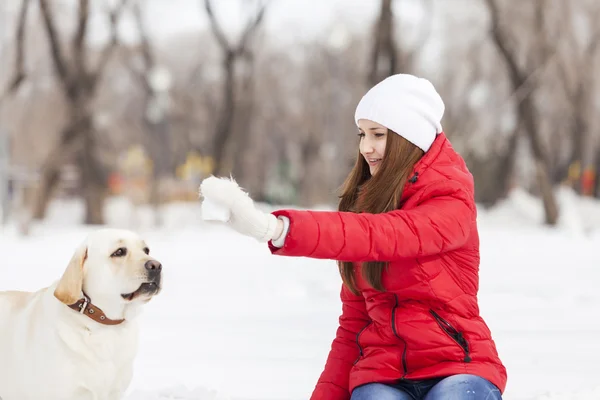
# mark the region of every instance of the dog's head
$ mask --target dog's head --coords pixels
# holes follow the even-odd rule
[[[91,233],[75,252],[55,290],[54,296],[62,302],[68,305],[74,303],[82,297],[82,290],[102,309],[101,302],[113,304],[117,303],[146,302],[161,291],[162,264],[150,256],[150,251],[147,245],[138,235],[131,231],[116,229],[101,229]]]

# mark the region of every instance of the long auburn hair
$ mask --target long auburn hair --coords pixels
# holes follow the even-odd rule
[[[358,152],[355,164],[342,186],[338,210],[359,213],[385,213],[398,208],[405,185],[416,163],[424,155],[424,151],[388,128],[385,152],[377,173],[371,176],[368,164],[362,155]],[[387,268],[389,262],[379,261],[367,261],[362,264],[361,272],[364,279],[374,288],[379,291],[385,291],[382,282],[383,271]],[[353,263],[346,261],[337,261],[338,266],[343,282],[354,294],[358,294]]]

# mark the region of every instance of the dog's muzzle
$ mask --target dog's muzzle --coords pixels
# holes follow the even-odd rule
[[[152,296],[160,292],[161,286],[161,275],[162,267],[161,263],[155,260],[148,260],[144,265],[147,272],[146,277],[147,277],[147,281],[141,284],[137,290],[131,293],[120,295],[125,299],[131,301],[140,296]]]
[[[161,263],[155,260],[149,260],[144,264],[145,268],[147,271],[147,276],[150,282],[153,282],[159,284],[161,275],[162,267]]]

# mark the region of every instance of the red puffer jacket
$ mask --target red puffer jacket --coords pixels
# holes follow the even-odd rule
[[[382,214],[359,214],[347,212],[323,212],[282,210],[273,213],[289,217],[290,226],[283,248],[277,248],[270,244],[272,254],[351,261],[356,263],[357,283],[362,295],[356,296],[343,285],[341,291],[342,313],[326,364],[310,400],[348,400],[354,387],[371,382],[392,382],[402,379],[418,380],[455,374],[474,374],[489,380],[504,392],[507,378],[506,371],[498,356],[490,331],[479,313],[477,298],[478,288],[479,248],[473,180],[463,160],[453,149],[443,132],[436,139],[431,148],[415,166],[413,178],[407,183],[403,196],[401,209]],[[389,269],[384,273],[383,282],[386,292],[379,292],[369,287],[359,273],[360,263],[369,260],[390,261]]]

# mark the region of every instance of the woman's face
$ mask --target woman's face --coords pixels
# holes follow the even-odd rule
[[[381,164],[385,152],[388,130],[386,127],[375,122],[365,119],[361,119],[358,121],[360,142],[359,145],[359,151],[366,161],[368,163],[371,175],[375,174]]]

